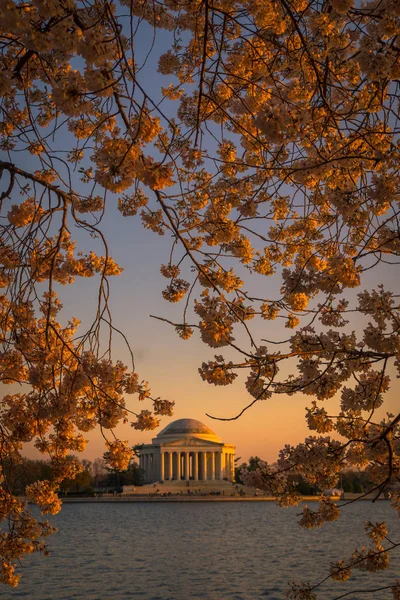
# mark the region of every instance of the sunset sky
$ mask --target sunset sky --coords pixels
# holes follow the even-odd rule
[[[251,455],[258,455],[270,461],[275,459],[280,448],[286,443],[295,444],[301,441],[309,434],[304,417],[304,406],[311,406],[312,398],[300,395],[292,397],[277,396],[267,401],[259,402],[236,421],[213,421],[205,413],[224,418],[235,417],[252,399],[244,387],[246,373],[240,376],[232,386],[216,387],[202,381],[197,370],[201,363],[220,353],[238,361],[239,355],[223,349],[212,350],[199,340],[197,333],[188,341],[181,340],[170,325],[155,320],[149,315],[156,315],[180,323],[183,304],[172,305],[162,299],[161,292],[168,282],[159,273],[161,263],[168,263],[172,239],[168,236],[161,237],[143,229],[139,215],[135,218],[122,218],[111,195],[102,227],[108,241],[110,255],[125,269],[121,275],[110,279],[112,290],[110,304],[115,326],[124,332],[133,350],[136,370],[142,378],[149,381],[153,394],[176,402],[174,417],[162,419],[161,427],[178,418],[195,418],[205,423],[227,443],[234,443],[237,448],[236,455],[246,459]],[[92,322],[96,307],[98,278],[91,280],[79,280],[73,286],[56,287],[65,308],[60,316],[64,323],[73,315],[82,321],[82,332]],[[140,76],[147,89],[157,97],[161,85],[167,86],[171,79],[156,74],[158,56],[169,34],[160,30],[157,34],[157,43]],[[246,274],[244,290],[259,296],[279,299],[280,276],[266,277]],[[260,319],[249,323],[260,345],[263,338],[276,341],[288,339],[292,331],[284,328],[284,320],[264,321]],[[141,433],[122,425],[115,433],[132,444],[148,442],[161,430]],[[374,270],[374,279],[367,273],[360,288],[353,291],[353,297],[365,287],[371,288],[386,281],[393,292],[393,282],[383,264],[380,273],[381,279],[377,281],[377,271]],[[92,459],[104,453],[104,440],[97,430],[86,436],[91,440],[83,456]],[[101,250],[96,240],[72,230],[72,238],[77,239],[80,251]],[[143,34],[137,38],[137,60],[147,55],[153,40],[144,26]],[[113,343],[113,358],[129,363],[129,353],[122,339],[115,335]],[[384,411],[394,410],[398,402],[397,392],[392,390]],[[132,397],[127,397],[128,407],[138,411],[149,407],[145,402],[140,404]],[[242,331],[238,327],[235,332],[235,341],[249,345]],[[329,401],[329,414],[337,414],[339,401]],[[363,323],[357,316],[349,327],[359,328]],[[25,157],[27,168],[33,166],[32,157]],[[243,277],[244,269],[237,268],[237,274]],[[199,318],[194,318],[188,322],[197,323]]]
[[[312,398],[300,394],[290,397],[282,395],[256,404],[237,420],[228,422],[212,420],[205,413],[224,418],[233,417],[252,401],[244,385],[246,374],[239,376],[235,383],[226,387],[216,386],[203,382],[197,370],[203,361],[212,359],[215,354],[223,354],[238,361],[238,354],[225,349],[212,349],[202,343],[196,331],[192,338],[186,341],[180,340],[172,326],[155,320],[149,315],[155,315],[179,322],[183,304],[170,305],[160,294],[168,281],[159,274],[160,263],[167,262],[171,240],[168,236],[160,237],[151,232],[144,230],[138,218],[123,218],[111,202],[102,227],[108,238],[110,254],[125,269],[120,276],[111,278],[111,305],[115,327],[122,330],[127,337],[134,353],[136,370],[142,378],[149,381],[153,394],[176,402],[174,417],[162,419],[161,428],[177,418],[195,418],[205,423],[226,442],[236,444],[236,456],[246,460],[252,455],[257,455],[269,461],[275,460],[278,452],[286,443],[297,444],[310,434],[306,427],[304,407],[311,406]],[[95,308],[98,280],[84,279],[59,290],[64,301],[63,318],[78,316],[87,326]],[[277,341],[288,338],[291,331],[284,328],[284,320],[264,321],[260,319],[249,322],[258,341],[265,338]],[[278,279],[263,277],[254,273],[245,283],[243,288],[279,298]],[[161,429],[150,432],[139,432],[127,426],[121,426],[115,431],[123,439],[128,439],[131,444],[148,443]],[[99,431],[85,435],[90,441],[84,456],[90,459],[101,456],[104,450],[104,441]],[[122,339],[115,335],[113,345],[115,359],[120,359],[129,365],[129,354]],[[398,407],[397,385],[395,381],[381,415]],[[145,402],[139,404],[133,396],[126,396],[128,407],[138,411],[147,407]],[[324,404],[330,414],[338,414],[339,401],[331,400]],[[363,323],[359,317],[353,317],[348,329],[358,329]],[[236,340],[248,344],[244,335],[237,329]],[[369,287],[379,282],[364,278],[364,286]],[[381,281],[388,284],[388,274],[382,268]],[[93,245],[93,240],[86,239],[83,243],[86,250]],[[363,285],[355,293],[364,289]]]

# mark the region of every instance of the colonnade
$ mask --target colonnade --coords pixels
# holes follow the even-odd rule
[[[147,450],[141,453],[140,458],[140,468],[145,472],[145,481],[150,482],[162,480],[193,480],[197,481],[212,480],[234,480],[234,453],[218,451],[167,451],[162,449],[158,452],[148,452]]]

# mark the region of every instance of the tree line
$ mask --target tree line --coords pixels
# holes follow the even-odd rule
[[[73,477],[64,478],[60,484],[60,495],[93,495],[100,492],[121,492],[124,485],[141,485],[143,481],[143,473],[135,459],[130,462],[127,469],[123,470],[108,467],[104,458],[97,458],[92,461],[84,459],[80,460],[81,470]],[[37,459],[24,458],[17,464],[13,464],[9,461],[5,461],[3,466],[9,486],[15,496],[24,496],[26,492],[26,487],[37,481],[52,481],[54,477],[54,467],[50,461]],[[70,460],[78,460],[73,455]]]
[[[343,490],[343,492],[361,494],[366,493],[373,487],[373,483],[365,470],[348,468],[344,468],[339,473],[337,489]],[[304,479],[301,475],[293,475],[290,480],[300,495],[321,495],[326,489],[320,486],[311,484]],[[243,478],[243,472],[255,471],[258,467],[260,457],[256,456],[251,456],[248,460],[239,464],[235,468],[235,480],[237,483],[246,484],[246,477]]]

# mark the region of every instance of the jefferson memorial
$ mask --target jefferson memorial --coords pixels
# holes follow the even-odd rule
[[[223,443],[212,430],[198,420],[185,418],[176,420],[163,429],[153,440],[151,444],[144,444],[140,452],[140,467],[144,472],[144,482],[149,483],[161,481],[187,481],[234,480],[234,464],[235,446]]]

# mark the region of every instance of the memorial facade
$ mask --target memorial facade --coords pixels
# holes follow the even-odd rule
[[[144,473],[144,483],[149,483],[161,481],[185,481],[234,480],[234,467],[235,445],[225,444],[214,432],[201,422],[194,419],[180,419],[171,423],[166,427],[153,439],[151,444],[144,444],[140,452],[140,466]]]

